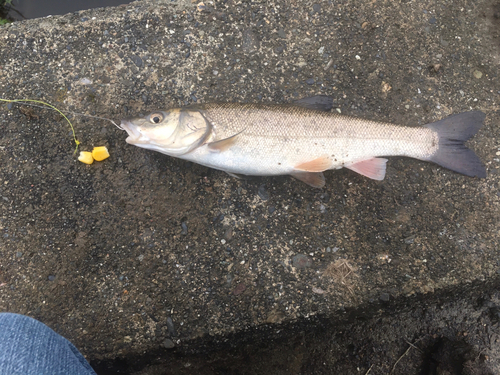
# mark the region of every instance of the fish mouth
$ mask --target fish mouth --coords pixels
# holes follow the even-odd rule
[[[138,127],[128,120],[124,119],[126,120],[122,120],[120,124],[121,128],[127,132],[129,136],[126,138],[126,142],[130,144],[134,144],[141,143],[142,134],[141,134],[137,128]]]

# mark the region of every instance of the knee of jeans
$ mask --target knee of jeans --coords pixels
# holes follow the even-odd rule
[[[19,323],[38,322],[38,321],[30,317],[21,314],[13,313],[5,312],[7,313],[0,313],[0,325],[10,323],[8,324]]]

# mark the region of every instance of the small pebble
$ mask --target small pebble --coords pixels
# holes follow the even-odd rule
[[[239,283],[233,291],[234,296],[235,295],[238,295],[242,293],[246,290],[246,285],[242,283]]]
[[[407,244],[413,244],[415,239],[415,236],[411,236],[406,238],[405,237],[404,242]]]
[[[82,85],[91,85],[92,83],[92,81],[87,78],[84,78],[80,79],[79,83]]]
[[[143,61],[139,56],[135,55],[128,56],[134,63],[139,68],[143,66]]]
[[[165,339],[163,343],[163,346],[168,349],[171,349],[175,347],[175,346],[174,342],[170,339]]]
[[[265,187],[264,183],[263,185],[259,186],[258,190],[258,194],[261,199],[265,201],[269,199],[269,194]]]
[[[442,65],[440,64],[433,64],[428,68],[431,73],[437,73],[442,67]]]
[[[312,266],[312,260],[307,255],[301,254],[296,254],[292,259],[292,266],[296,268],[301,269],[308,268]]]
[[[18,258],[22,257],[22,255],[23,253],[19,251],[17,252],[16,253],[16,257]]]
[[[171,317],[167,317],[166,323],[168,331],[172,337],[177,335],[176,332],[175,327],[173,321]]]
[[[316,81],[312,78],[310,78],[306,80],[306,84],[311,85],[313,85],[315,82]]]
[[[201,2],[197,4],[197,10],[201,12],[207,9],[206,8],[206,7],[204,3],[202,2]]]
[[[227,228],[224,234],[224,238],[225,240],[229,240],[231,239],[233,235],[233,231],[232,228]]]
[[[483,73],[480,71],[479,70],[475,70],[473,73],[474,77],[478,79],[482,78]]]
[[[388,302],[390,299],[390,295],[387,293],[381,293],[380,297],[379,297],[381,301],[386,302]]]
[[[188,232],[188,228],[186,223],[184,222],[182,222],[181,225],[182,230],[181,233],[182,235],[186,235]]]
[[[54,281],[55,280],[55,276],[53,275],[49,275],[48,278],[49,281]]]
[[[322,289],[317,287],[312,287],[313,294],[314,293],[319,294],[323,294],[326,292]]]

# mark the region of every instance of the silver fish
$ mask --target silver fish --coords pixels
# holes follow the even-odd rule
[[[404,156],[432,162],[468,176],[486,177],[486,169],[475,153],[463,144],[480,129],[485,117],[484,113],[477,111],[461,113],[421,127],[408,127],[357,118],[330,112],[333,100],[324,96],[315,96],[284,105],[223,103],[198,104],[185,107],[154,112],[146,116],[123,120],[120,125],[128,134],[127,143],[224,171],[232,175],[290,175],[314,187],[323,187],[325,182],[322,171],[346,167],[371,179],[382,180],[385,176],[387,159],[379,156]]]

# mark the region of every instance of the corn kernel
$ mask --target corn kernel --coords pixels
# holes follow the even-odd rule
[[[94,147],[93,151],[92,152],[92,156],[96,161],[100,161],[104,160],[110,156],[110,155],[106,147],[104,146],[100,146],[98,147]]]
[[[91,152],[85,151],[81,151],[79,156],[78,159],[80,161],[86,164],[92,164],[94,160],[94,159]]]

